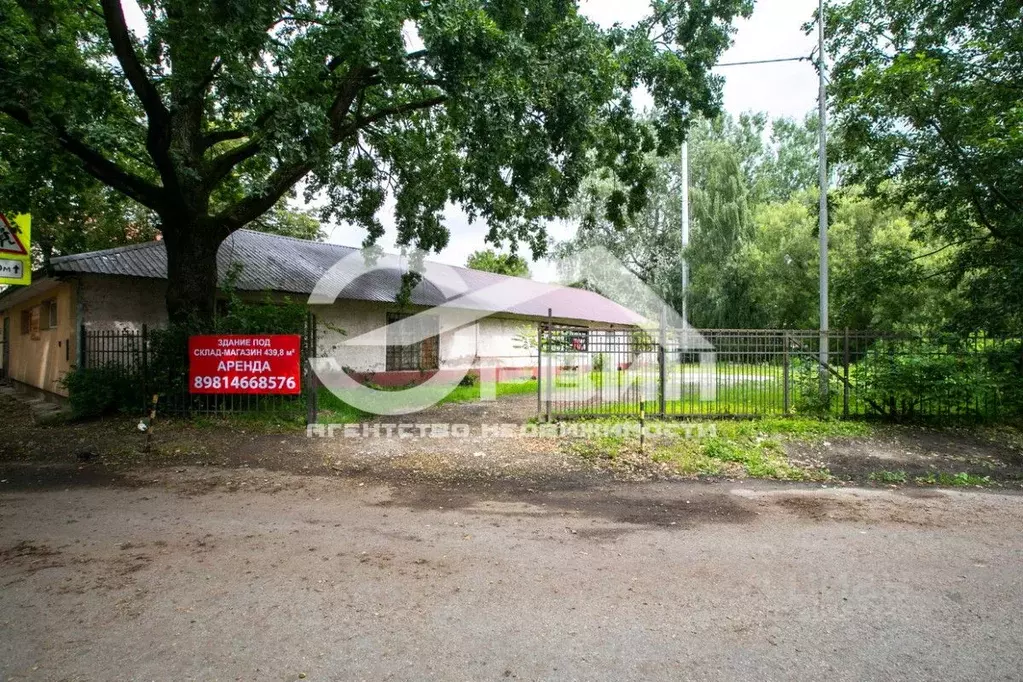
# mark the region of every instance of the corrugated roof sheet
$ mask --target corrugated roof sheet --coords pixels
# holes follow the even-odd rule
[[[465,284],[468,291],[457,297],[425,280],[412,292],[412,303],[433,306],[454,301],[461,308],[543,317],[552,309],[554,317],[617,324],[635,325],[644,321],[641,316],[594,292],[468,269],[430,264],[427,269],[450,267]],[[341,260],[360,250],[355,248],[274,235],[248,230],[238,230],[223,243],[218,253],[219,276],[222,283],[234,262],[242,265],[234,285],[240,290],[310,294],[323,277]],[[75,273],[165,279],[167,275],[166,249],[163,241],[53,258],[50,264],[56,273]],[[401,271],[395,266],[359,276],[344,286],[339,298],[386,302],[395,300],[401,281]],[[335,271],[332,275],[346,281],[344,273]]]

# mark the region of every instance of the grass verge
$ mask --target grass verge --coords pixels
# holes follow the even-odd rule
[[[786,454],[785,444],[792,441],[813,442],[832,437],[850,437],[871,435],[872,430],[869,424],[794,418],[716,422],[702,425],[697,428],[669,428],[650,428],[662,433],[656,437],[644,438],[643,448],[635,435],[604,435],[582,439],[567,440],[563,446],[570,452],[603,468],[689,477],[704,476],[806,481],[824,481],[832,478],[827,469],[820,465],[792,462]],[[634,426],[635,420],[594,420],[598,424],[612,426],[628,423]],[[664,423],[656,421],[651,427]]]

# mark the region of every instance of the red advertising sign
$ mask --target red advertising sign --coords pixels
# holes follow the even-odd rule
[[[189,384],[191,393],[255,394],[300,394],[300,335],[200,335],[189,337]]]

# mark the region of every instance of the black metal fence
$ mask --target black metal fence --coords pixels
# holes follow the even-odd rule
[[[731,417],[805,414],[901,420],[939,418],[995,419],[1019,413],[1023,402],[1023,343],[1019,337],[916,335],[838,330],[822,334],[817,330],[642,330],[607,327],[580,333],[579,329],[543,325],[540,331],[538,412],[547,419],[588,416],[645,415],[667,417]]]
[[[153,395],[158,396],[157,409],[160,414],[182,416],[262,412],[296,417],[304,414],[309,423],[315,422],[317,409],[316,393],[318,384],[308,361],[316,349],[316,321],[314,315],[308,315],[301,343],[302,393],[293,395],[271,394],[198,394],[189,392],[187,359],[179,346],[173,358],[168,358],[168,343],[176,342],[162,336],[163,330],[151,330],[145,325],[133,330],[90,330],[83,327],[79,330],[78,363],[80,369],[101,369],[126,380],[132,391],[132,403],[137,402],[140,413],[149,409]]]

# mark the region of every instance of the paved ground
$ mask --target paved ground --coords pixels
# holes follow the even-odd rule
[[[584,486],[449,485],[292,475],[258,469],[162,469],[110,485],[6,485],[0,489],[0,680],[86,680],[409,680],[884,679],[1020,679],[1023,669],[1023,497],[990,493],[919,490],[826,490],[751,483],[595,483]]]

